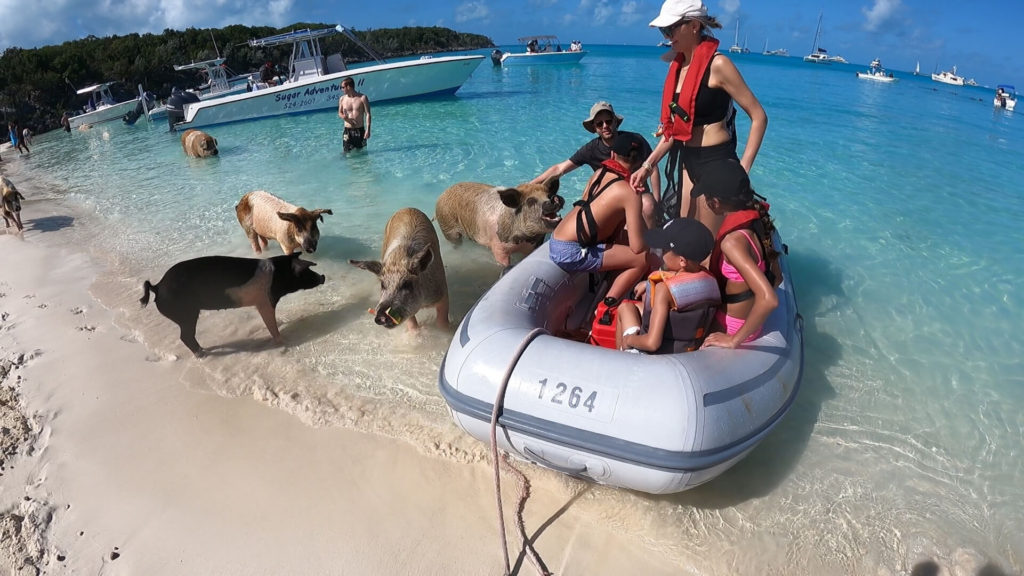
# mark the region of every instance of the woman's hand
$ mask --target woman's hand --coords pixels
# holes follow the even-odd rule
[[[722,332],[713,332],[706,337],[704,343],[701,348],[715,347],[719,347],[733,349],[737,347],[732,336]]]

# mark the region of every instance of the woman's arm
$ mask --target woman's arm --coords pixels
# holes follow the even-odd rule
[[[644,163],[630,176],[630,185],[636,190],[641,190],[644,185],[645,180],[653,173],[657,173],[657,166],[660,161],[668,152],[671,148],[673,139],[669,137],[663,137]]]
[[[733,335],[718,333],[709,334],[704,345],[734,348],[741,344],[752,334],[761,328],[771,313],[778,305],[778,298],[774,288],[765,275],[757,266],[751,253],[752,248],[746,236],[740,230],[731,233],[722,240],[722,253],[741,275],[749,288],[754,294],[754,301],[742,327]]]
[[[767,116],[759,101],[750,89],[733,63],[726,57],[714,58],[712,65],[713,78],[717,80],[716,84],[723,88],[749,117],[751,121],[748,137],[740,162],[749,173],[763,140],[768,122]]]

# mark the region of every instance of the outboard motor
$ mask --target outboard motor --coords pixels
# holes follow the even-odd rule
[[[133,125],[144,113],[143,103],[139,101],[134,109],[125,114],[122,118],[123,122],[127,125]]]
[[[166,106],[169,130],[173,131],[176,124],[184,120],[185,116],[185,105],[189,103],[196,103],[200,101],[199,97],[191,92],[177,90],[179,91],[172,91],[172,95],[167,100]]]
[[[495,48],[491,53],[490,57],[494,66],[501,66],[501,59],[503,52],[499,49]]]

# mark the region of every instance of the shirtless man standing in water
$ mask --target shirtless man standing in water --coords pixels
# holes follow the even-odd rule
[[[355,91],[354,82],[349,76],[341,81],[341,86],[344,92],[339,101],[338,117],[344,120],[343,145],[344,152],[348,152],[355,148],[364,148],[371,135],[371,121],[370,104],[366,95]]]

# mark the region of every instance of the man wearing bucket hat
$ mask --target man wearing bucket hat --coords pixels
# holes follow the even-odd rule
[[[582,123],[584,129],[597,136],[582,146],[567,160],[551,166],[531,182],[540,183],[553,176],[560,177],[586,164],[596,171],[600,169],[603,162],[610,158],[612,144],[617,134],[634,134],[643,141],[643,156],[645,160],[651,153],[651,147],[643,136],[632,132],[620,132],[619,128],[624,118],[616,114],[610,102],[600,100],[591,107],[589,116]],[[653,226],[661,191],[660,175],[655,171],[642,183],[644,191],[642,199],[644,219],[648,227]]]
[[[763,139],[768,121],[765,111],[731,60],[726,55],[717,53],[719,41],[711,35],[711,30],[723,27],[714,17],[708,15],[706,6],[699,0],[665,0],[657,17],[650,22],[670,44],[674,57],[664,84],[659,115],[663,136],[647,163],[633,174],[631,181],[635,186],[647,178],[659,161],[667,155],[664,206],[673,213],[667,217],[694,216],[713,231],[717,230],[722,220],[691,192],[704,173],[716,169],[724,160],[739,161],[745,170],[750,171]],[[750,127],[741,158],[737,156],[737,140],[734,102],[750,117]]]

